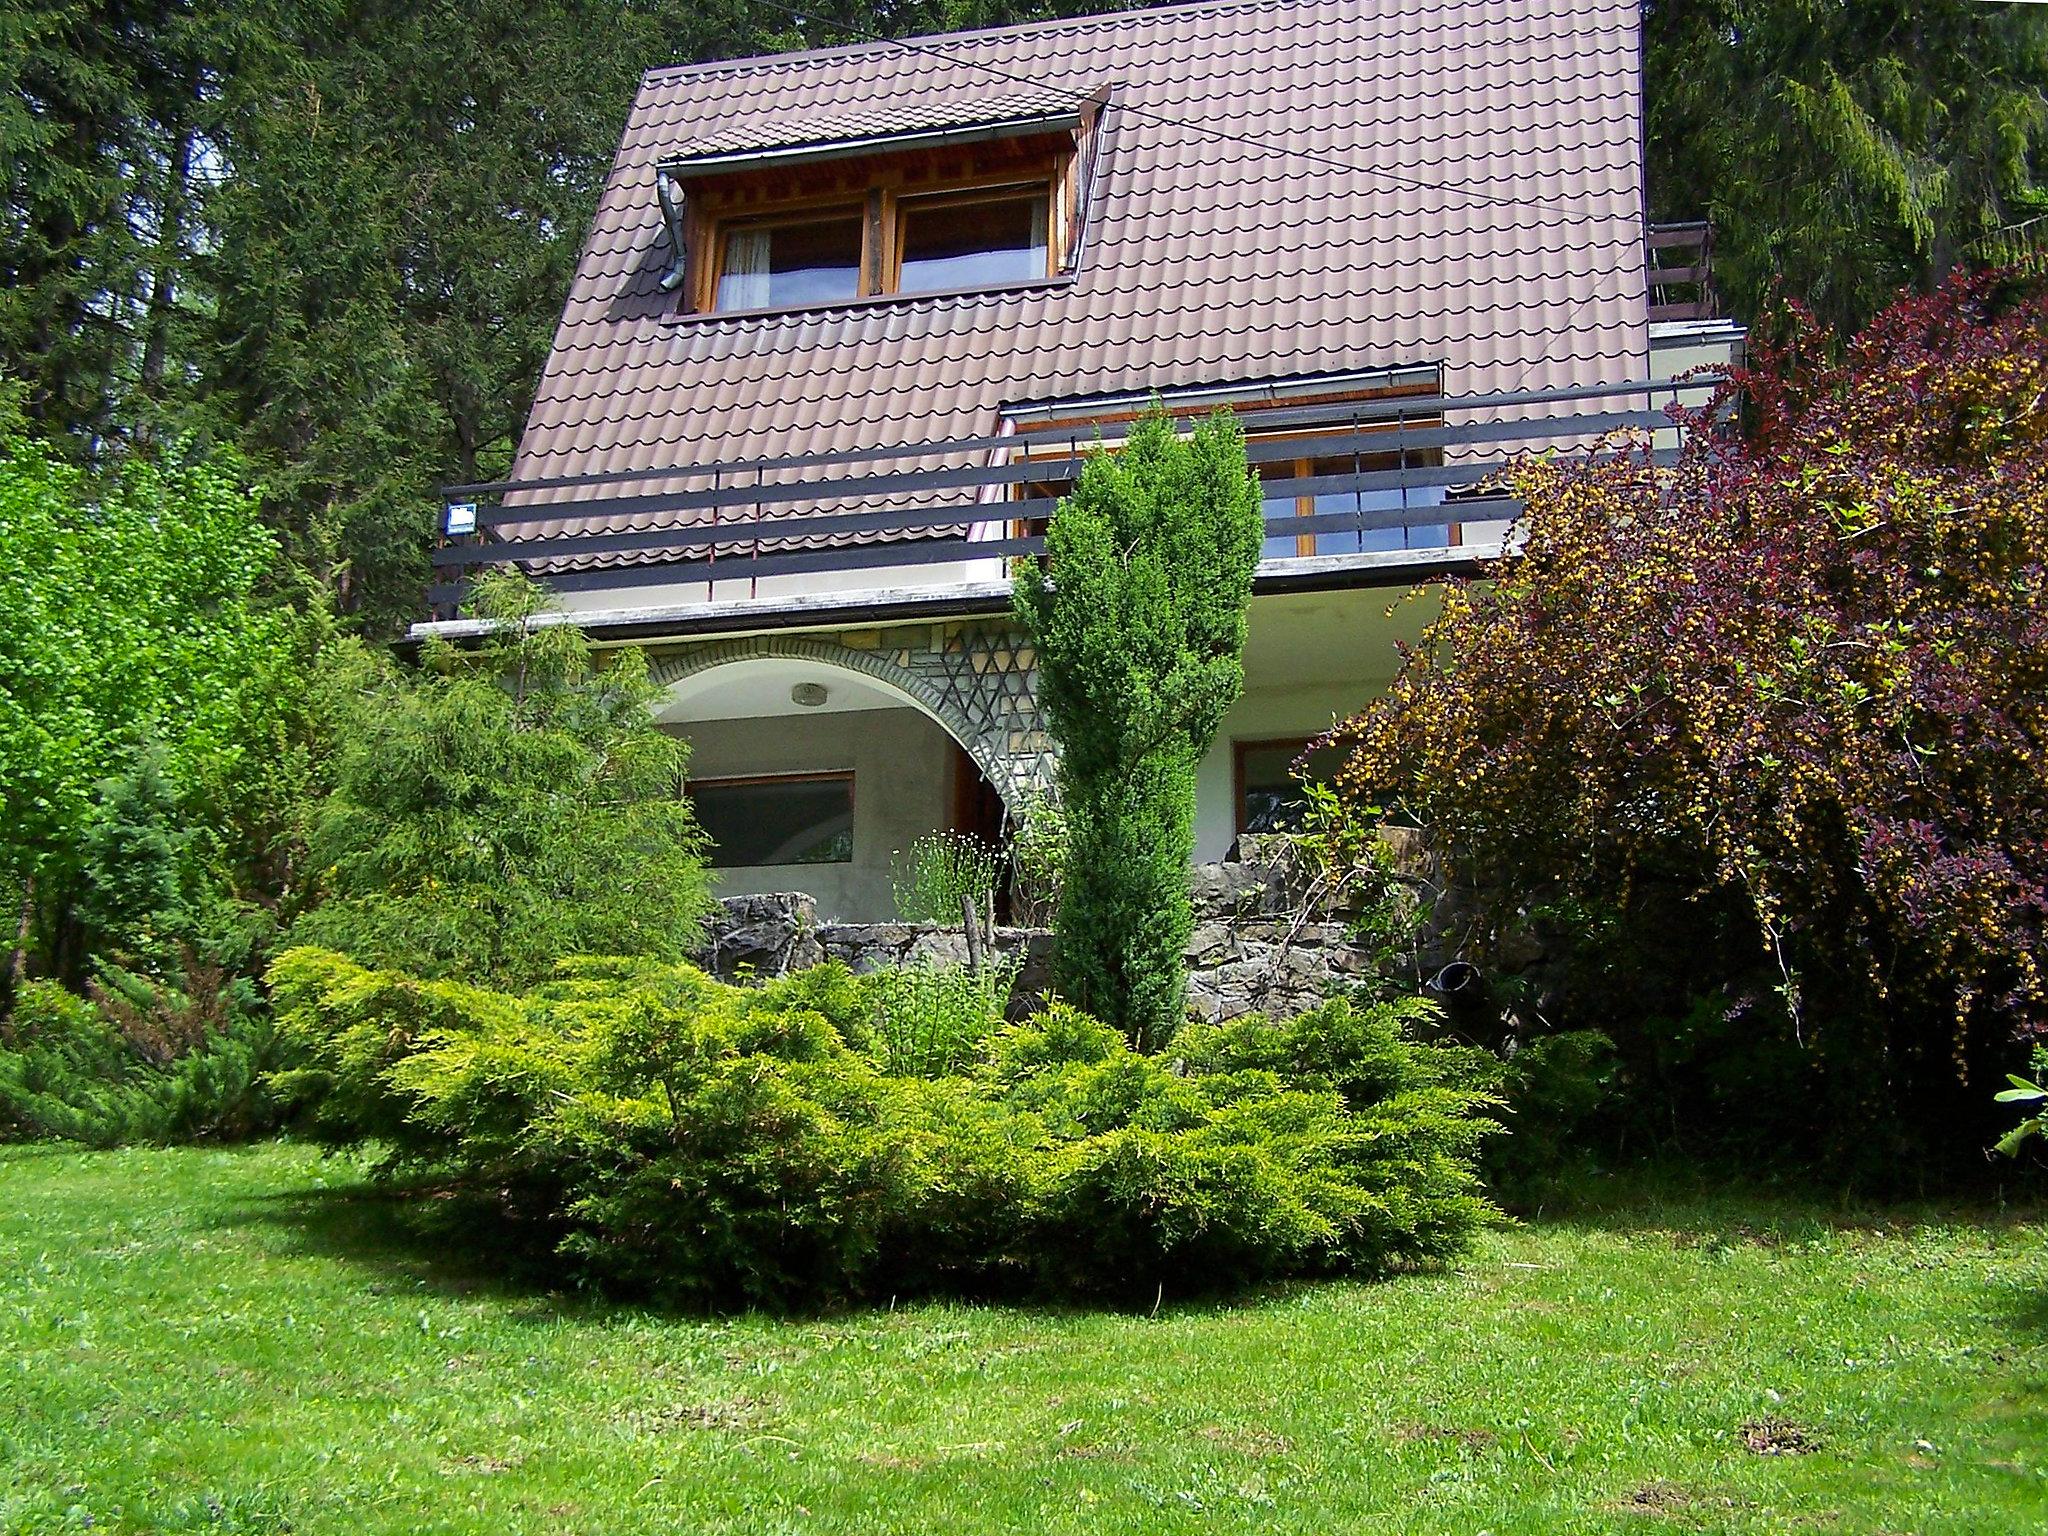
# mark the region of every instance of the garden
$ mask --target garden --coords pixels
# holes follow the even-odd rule
[[[15,920],[0,1001],[0,1239],[11,1273],[0,1530],[578,1529],[623,1518],[704,1528],[1224,1528],[1605,1529],[1658,1520],[1711,1529],[2027,1530],[2043,1516],[2048,1221],[2040,1204],[2048,982],[2038,965],[2048,888],[2048,288],[2007,270],[1902,301],[1840,345],[1788,308],[1663,465],[1642,440],[1514,470],[1525,542],[1481,583],[1454,584],[1390,690],[1328,736],[1344,765],[1311,799],[1295,856],[1383,963],[1304,1010],[1202,1023],[1187,1016],[1195,769],[1241,685],[1260,496],[1227,414],[1185,430],[1157,411],[1089,463],[1015,587],[1059,757],[1057,791],[1006,849],[928,845],[904,870],[903,908],[969,927],[967,962],[721,981],[696,962],[713,889],[687,789],[688,742],[657,727],[646,657],[595,648],[522,578],[478,582],[484,639],[401,654],[367,642],[283,555],[240,463],[184,443],[102,473],[67,460],[16,409],[0,426],[0,872]],[[1024,998],[972,930],[1012,867],[1052,915],[1050,985]],[[1424,940],[1453,946],[1470,985],[1417,985]],[[1552,961],[1534,978],[1496,962],[1535,935]],[[1393,847],[1424,850],[1427,880],[1402,879]]]

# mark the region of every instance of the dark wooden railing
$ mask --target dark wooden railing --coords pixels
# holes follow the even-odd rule
[[[1649,226],[1646,237],[1646,262],[1649,293],[1649,319],[1653,322],[1719,319],[1719,308],[1712,275],[1712,225],[1703,221]]]
[[[448,487],[443,536],[433,558],[437,579],[428,596],[437,617],[453,616],[470,572],[495,566],[523,569],[561,590],[723,582],[1027,557],[1043,552],[1042,524],[1058,501],[1041,491],[1077,477],[1095,434],[1049,429],[797,456]],[[1261,487],[1269,503],[1316,497],[1311,514],[1275,513],[1266,522],[1270,537],[1361,534],[1399,528],[1443,540],[1446,528],[1511,520],[1520,510],[1500,480],[1506,462],[1529,451],[1612,452],[1612,434],[1669,430],[1668,405],[1714,382],[1691,377],[1471,396],[1412,395],[1239,412],[1252,465],[1352,459],[1349,472],[1267,478]],[[798,546],[821,537],[836,541],[824,549]]]

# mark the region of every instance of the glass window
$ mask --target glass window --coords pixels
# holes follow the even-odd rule
[[[720,310],[790,307],[834,302],[859,297],[863,218],[855,212],[807,221],[733,227],[727,231],[714,305]]]
[[[924,199],[903,203],[899,234],[900,270],[898,289],[903,292],[935,291],[1016,283],[1048,275],[1048,197],[1042,195],[974,200],[951,198]]]
[[[714,844],[711,866],[723,868],[851,862],[853,855],[853,777],[848,774],[693,781],[688,787],[697,820]]]
[[[1313,498],[1316,514],[1356,514],[1367,523],[1391,523],[1395,526],[1369,526],[1355,530],[1326,530],[1316,536],[1315,553],[1322,554],[1438,549],[1449,546],[1448,524],[1403,523],[1388,515],[1441,506],[1446,490],[1441,486],[1410,486],[1327,493]],[[1348,457],[1317,459],[1310,468],[1314,476],[1328,476],[1396,469],[1400,463],[1394,455],[1379,455],[1356,461]],[[1422,461],[1411,456],[1408,468],[1422,467]]]
[[[1237,748],[1239,787],[1238,830],[1249,834],[1299,830],[1307,807],[1307,798],[1294,766],[1310,745],[1304,738],[1267,742],[1239,742]],[[1345,756],[1340,748],[1324,747],[1308,753],[1304,768],[1307,781],[1323,783],[1335,775]]]
[[[1300,516],[1298,498],[1291,495],[1269,496],[1262,499],[1262,516],[1266,523],[1267,533],[1262,546],[1262,558],[1289,558],[1301,553],[1301,536],[1292,532],[1275,531],[1285,527],[1279,520]],[[1299,475],[1299,460],[1280,460],[1261,463],[1255,467],[1261,482],[1292,480]]]

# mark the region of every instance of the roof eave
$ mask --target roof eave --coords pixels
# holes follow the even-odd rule
[[[1029,114],[993,122],[864,136],[857,138],[771,148],[741,150],[701,156],[674,156],[660,163],[661,172],[679,180],[885,153],[895,153],[1077,130],[1083,119],[1078,107]]]

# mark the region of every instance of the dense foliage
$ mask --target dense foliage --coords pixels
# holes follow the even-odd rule
[[[547,975],[557,957],[579,951],[679,959],[694,945],[709,898],[699,833],[683,789],[687,747],[655,725],[649,708],[659,693],[638,650],[616,652],[600,667],[580,629],[550,620],[538,591],[517,577],[483,583],[477,610],[502,626],[472,654],[430,645],[422,676],[382,671],[354,698],[334,769],[335,789],[313,813],[309,843],[326,895],[291,930],[294,942],[326,944],[372,964],[404,965],[421,974],[524,984]]]
[[[1758,1093],[1782,1095],[1786,1121],[1824,1124],[1841,1139],[1875,1147],[1903,1104],[1934,1116],[1958,1084],[2048,1021],[2048,996],[2038,962],[2048,878],[2048,297],[1987,278],[1895,306],[1833,365],[1796,343],[1738,382],[1749,426],[1736,438],[1718,431],[1712,409],[1691,418],[1683,462],[1666,473],[1643,452],[1523,468],[1527,545],[1483,586],[1456,587],[1388,694],[1337,734],[1352,750],[1340,781],[1356,807],[1392,798],[1426,825],[1505,928],[1532,911],[1575,912],[1630,975],[1627,995],[1599,998],[1602,1014],[1693,1005],[1699,1031],[1747,1036]]]
[[[848,41],[866,31],[933,30],[1087,7],[955,0],[835,8],[835,18],[805,22],[784,9],[696,6],[677,0],[482,0],[469,4],[278,4],[9,0],[0,8],[0,368],[27,383],[31,419],[83,461],[103,461],[185,430],[240,448],[266,481],[266,514],[297,562],[336,590],[346,613],[386,633],[416,612],[438,483],[483,479],[507,469],[592,209],[641,71],[669,64]]]
[[[94,1145],[240,1138],[275,1130],[286,1108],[270,1077],[289,1063],[282,1044],[248,981],[230,982],[218,969],[197,965],[182,979],[182,989],[111,970],[94,989],[97,1004],[47,980],[26,983],[10,1018],[0,1025],[0,1140],[58,1139]]]
[[[1236,421],[1221,412],[1184,438],[1157,407],[1135,423],[1121,451],[1095,453],[1049,523],[1046,565],[1023,567],[1016,581],[1016,611],[1035,637],[1043,708],[1060,750],[1058,795],[1067,819],[1068,849],[1058,911],[1057,980],[1066,997],[1147,1045],[1162,1044],[1185,1015],[1185,946],[1193,924],[1185,873],[1192,858],[1196,768],[1227,709],[1242,690],[1246,615],[1263,536],[1261,504]]]
[[[279,776],[290,768],[276,756],[303,682],[305,623],[267,604],[258,588],[274,570],[276,542],[260,525],[255,498],[229,466],[175,452],[129,459],[116,476],[90,477],[17,428],[0,427],[0,804],[0,888],[9,889],[10,981],[30,962],[80,985],[93,952],[163,962],[182,943],[232,955],[248,943],[238,936],[242,849],[263,838]]]
[[[2001,263],[2048,246],[2048,17],[2039,6],[1956,0],[1651,0],[1644,11],[1648,190],[1656,217],[1713,221],[1715,273],[1737,315],[1753,318],[1775,294],[1796,298],[1843,335],[1869,321],[1902,288],[1930,291],[1959,263]]]
[[[1407,1031],[1427,1005],[1329,1006],[1286,1025],[1260,1020],[1183,1030],[1171,1058],[1136,1054],[1117,1031],[1063,1006],[993,1034],[966,1071],[930,1077],[886,1072],[869,1032],[865,983],[834,965],[750,989],[725,987],[686,965],[572,960],[555,980],[517,994],[364,969],[328,951],[296,949],[272,969],[282,1025],[310,1060],[290,1082],[318,1097],[323,1133],[344,1143],[373,1136],[390,1148],[392,1172],[424,1174],[534,1232],[598,1278],[673,1297],[783,1301],[966,1285],[1150,1294],[1162,1282],[1182,1292],[1271,1275],[1373,1271],[1455,1255],[1490,1210],[1478,1192],[1471,1156],[1489,1127],[1457,1053],[1414,1044]]]

